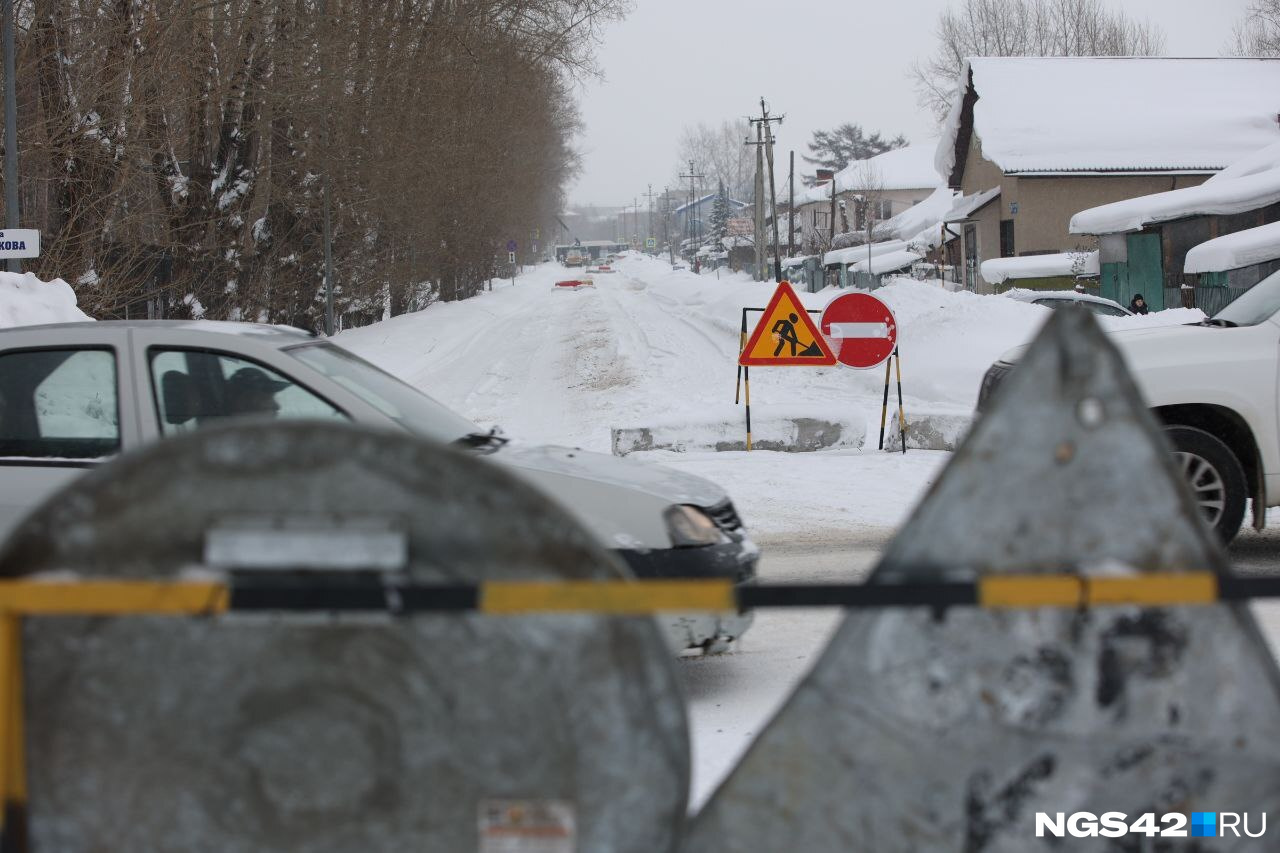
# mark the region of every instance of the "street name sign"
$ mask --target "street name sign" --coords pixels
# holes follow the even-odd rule
[[[40,232],[35,229],[4,229],[0,234],[0,259],[23,258],[35,258],[40,256]]]

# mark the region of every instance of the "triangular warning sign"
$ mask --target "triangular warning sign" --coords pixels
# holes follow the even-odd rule
[[[836,358],[789,283],[783,280],[779,285],[740,355],[739,364],[750,366],[820,366],[835,365]]]

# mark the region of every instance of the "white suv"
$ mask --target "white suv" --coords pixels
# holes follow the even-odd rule
[[[0,331],[0,537],[60,486],[107,458],[155,440],[238,418],[340,419],[383,428],[404,430],[480,453],[515,472],[563,506],[640,577],[725,578],[741,583],[753,582],[758,555],[725,491],[707,480],[659,466],[570,448],[518,445],[481,428],[422,393],[327,340],[287,327],[201,321],[121,321],[25,327]],[[719,651],[747,629],[750,613],[675,617],[665,620],[676,647]]]
[[[1254,501],[1254,525],[1262,527],[1266,507],[1280,505],[1280,415],[1277,383],[1280,379],[1280,271],[1264,279],[1211,318],[1197,324],[1134,329],[1110,333],[1123,355],[1146,401],[1165,426],[1167,434],[1201,508],[1224,542],[1229,542],[1239,531],[1249,498]],[[986,373],[979,396],[980,411],[1027,347],[1019,347],[1004,354]]]

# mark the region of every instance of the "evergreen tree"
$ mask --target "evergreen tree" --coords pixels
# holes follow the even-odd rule
[[[728,234],[728,221],[731,215],[730,209],[723,182],[721,180],[716,198],[714,200],[710,221],[711,225],[711,234],[714,240],[718,245]]]
[[[878,131],[867,136],[859,124],[844,123],[830,131],[818,130],[813,133],[813,140],[808,143],[810,154],[801,156],[805,161],[818,167],[838,172],[854,161],[866,159],[909,144],[904,136],[885,137]],[[804,178],[806,185],[814,184],[814,177],[808,176]]]

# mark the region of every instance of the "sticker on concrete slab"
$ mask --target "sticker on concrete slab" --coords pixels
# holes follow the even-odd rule
[[[576,822],[574,804],[564,800],[485,800],[479,806],[479,853],[576,853]]]

